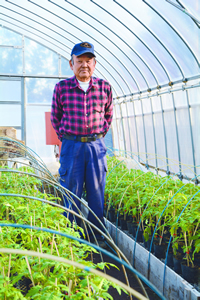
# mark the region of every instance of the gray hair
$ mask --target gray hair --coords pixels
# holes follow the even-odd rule
[[[71,57],[71,61],[72,65],[74,65],[74,61],[73,57],[74,53]],[[94,63],[95,65],[96,60],[95,56],[94,58],[93,56],[94,61],[93,59]]]

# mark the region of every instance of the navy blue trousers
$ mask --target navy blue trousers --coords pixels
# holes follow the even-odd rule
[[[107,151],[103,137],[95,141],[86,143],[64,139],[62,141],[60,160],[61,165],[59,169],[60,179],[60,184],[69,190],[80,198],[81,198],[83,191],[83,186],[85,186],[86,194],[86,198],[88,205],[101,221],[104,225],[103,217],[104,201],[104,195],[106,176],[107,169],[106,152]],[[89,221],[102,230],[103,230],[100,224],[90,211],[87,217]],[[69,197],[66,197],[65,202],[66,207],[78,212],[76,207],[69,202]],[[81,208],[81,202],[73,196],[73,199],[80,210]],[[81,220],[78,218],[76,218],[77,225],[81,225]],[[70,221],[74,220],[72,213],[69,216]],[[100,238],[100,234],[94,231],[97,238]]]

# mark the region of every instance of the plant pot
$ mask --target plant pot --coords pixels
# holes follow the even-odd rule
[[[182,274],[181,265],[182,259],[182,255],[178,254],[177,255],[173,255],[173,259],[174,271],[178,274]]]
[[[115,209],[109,209],[108,214],[108,220],[111,222],[115,222],[116,220],[116,218]]]
[[[133,223],[133,219],[132,216],[127,214],[126,217],[127,222],[128,221],[132,221]]]
[[[170,239],[171,236],[169,232],[165,233],[163,235],[163,243],[164,241],[167,245],[168,248],[169,240],[170,242],[170,243],[169,250],[171,252],[173,252],[173,244],[171,239],[171,242]]]
[[[198,266],[199,268],[200,266],[200,253],[195,253],[194,256],[194,264]]]
[[[168,243],[170,239],[171,235],[169,231],[167,230],[165,230],[163,234],[163,241],[166,243]]]
[[[137,232],[138,226],[135,228],[135,236],[134,236],[136,240],[136,242],[142,243],[143,241],[143,230],[139,229],[139,231]],[[136,235],[136,233],[137,234],[137,238]]]
[[[133,221],[132,220],[128,220],[127,223],[128,232],[131,234],[133,233]]]
[[[136,235],[137,230],[138,226],[138,224],[137,223],[133,223],[132,228],[132,234],[134,238]]]
[[[147,250],[150,251],[150,246],[151,248],[151,253],[154,253],[154,244],[153,242],[151,247],[151,245],[152,237],[149,237],[149,240],[147,242]]]
[[[173,257],[173,251],[169,250],[168,255],[166,250],[167,257],[166,256],[165,254],[166,259],[167,258],[166,265],[170,267],[171,268],[175,267],[174,266]]]
[[[182,256],[184,256],[184,253],[182,248],[184,247],[185,243],[181,241],[176,242],[178,243],[178,248],[175,248],[178,255],[179,254]],[[172,246],[173,248],[173,243]]]
[[[148,240],[146,241],[144,237],[144,234],[143,237],[143,241],[145,249],[149,250],[148,247]]]
[[[22,295],[25,296],[28,292],[30,290],[30,286],[32,283],[32,282],[28,277],[27,279],[24,275],[18,282],[14,284],[14,288],[15,287],[20,290],[21,290]],[[16,274],[17,276],[17,273]]]
[[[164,243],[159,244],[156,242],[154,242],[154,253],[157,258],[162,259],[160,258],[165,258],[166,244]]]
[[[198,266],[193,266],[195,267],[189,266],[188,265],[187,267],[186,262],[182,262],[181,265],[182,276],[187,282],[192,283],[198,283]]]
[[[104,217],[107,217],[107,207],[104,207],[103,214]]]
[[[119,221],[120,227],[121,225],[121,230],[128,230],[127,226],[127,222],[128,221],[124,220],[124,218],[120,218]]]
[[[145,249],[147,249],[149,252],[151,244],[151,239],[152,237],[148,235],[148,241],[147,239],[147,235],[145,235],[146,237],[146,241],[143,233],[143,241]],[[154,249],[153,245],[154,246],[152,243],[151,253],[153,253]]]

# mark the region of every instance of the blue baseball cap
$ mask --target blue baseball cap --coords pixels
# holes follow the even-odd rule
[[[97,56],[94,53],[94,48],[93,44],[92,44],[88,42],[83,42],[76,44],[73,48],[71,52],[71,57],[72,55],[79,56],[83,54],[90,53],[95,57]]]

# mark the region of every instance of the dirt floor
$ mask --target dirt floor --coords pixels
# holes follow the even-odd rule
[[[124,273],[120,264],[118,263],[113,259],[106,255],[102,253],[103,258],[105,262],[107,262],[115,264],[119,269],[118,271],[116,268],[110,268],[110,270],[107,269],[106,272],[109,275],[125,283],[126,283]],[[140,285],[135,277],[135,276],[131,271],[127,270],[127,273],[129,281],[130,286],[138,292],[144,295]],[[109,294],[113,297],[114,300],[130,300],[130,298],[129,294],[124,293],[123,291],[121,295],[119,295],[117,290],[111,287],[109,290]],[[149,287],[144,284],[143,284],[150,300],[158,300],[161,298],[155,294]],[[102,262],[99,254],[95,254],[94,253],[93,258],[94,263]],[[134,300],[138,298],[136,298],[132,296],[132,300]],[[111,250],[107,249],[105,250],[107,250],[113,254]]]

